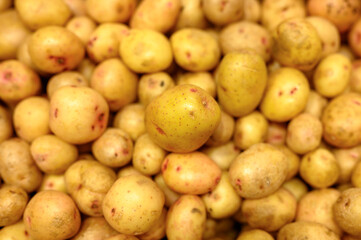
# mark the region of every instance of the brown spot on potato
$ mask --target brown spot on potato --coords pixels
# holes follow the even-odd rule
[[[181,170],[181,166],[177,166],[176,169],[177,173],[178,172]]]
[[[98,121],[100,122],[104,120],[105,113],[102,113],[98,115]]]
[[[4,74],[3,78],[6,80],[11,80],[12,76],[12,72],[8,71],[5,71]]]
[[[80,190],[82,188],[82,184],[79,184],[77,188],[77,190]]]
[[[239,191],[242,191],[241,181],[238,177],[238,179],[236,179],[236,184],[238,187]]]
[[[356,35],[356,39],[355,40],[358,45],[361,41],[361,32],[357,32]]]
[[[94,42],[97,40],[97,37],[94,37],[90,39],[87,44],[89,47],[93,47]]]
[[[188,59],[192,58],[191,57],[191,54],[188,50],[186,53],[187,60]]]
[[[114,209],[113,207],[111,210],[111,215],[114,216],[116,211],[115,207]]]
[[[95,129],[95,125],[92,125],[91,128],[93,131]]]
[[[261,39],[261,43],[264,45],[268,44],[267,43],[267,41],[266,37],[262,37]]]
[[[162,171],[165,171],[167,169],[169,160],[167,157],[164,161],[162,168]]]
[[[350,204],[350,199],[347,199],[346,204],[345,202],[345,207],[348,207]]]
[[[118,155],[117,151],[116,153],[115,151],[114,156],[117,157]]]
[[[54,186],[53,182],[50,182],[46,185],[50,188],[52,188]]]
[[[295,87],[291,89],[290,94],[292,95],[298,90],[297,87]]]
[[[283,95],[283,91],[279,91],[278,94],[278,96],[282,96]]]
[[[196,208],[192,208],[191,213],[195,213],[202,214],[202,211],[200,209]]]
[[[129,150],[128,149],[124,149],[123,148],[122,153],[125,155],[129,154]]]
[[[63,57],[54,56],[50,55],[49,58],[50,59],[54,60],[57,64],[61,65],[65,65],[66,63],[66,59]]]
[[[29,234],[25,229],[24,233],[27,238],[29,235]]]
[[[58,109],[57,107],[54,111],[54,117],[57,118],[58,116]]]
[[[220,177],[218,177],[215,179],[215,183],[218,184],[220,181]]]
[[[155,126],[157,131],[162,135],[166,135],[166,134],[162,128],[161,128],[157,125],[153,123]]]
[[[94,209],[99,208],[99,201],[97,200],[93,200],[90,207],[92,208],[90,209]]]
[[[31,218],[28,216],[26,219],[26,220],[30,226],[31,224]]]
[[[361,103],[358,101],[357,100],[353,100],[353,104],[354,103],[359,106],[361,105]]]

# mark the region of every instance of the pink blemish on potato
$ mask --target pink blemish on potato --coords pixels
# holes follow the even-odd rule
[[[222,12],[223,12],[225,7],[226,7],[227,2],[228,1],[224,0],[222,1],[221,1],[219,10]]]
[[[96,36],[92,38],[88,41],[87,45],[90,47],[93,47],[94,42],[98,39],[97,38]]]
[[[241,192],[242,190],[241,181],[238,177],[238,179],[236,179],[236,184]]]
[[[50,188],[53,188],[54,185],[53,182],[50,182],[46,185]]]
[[[154,88],[156,85],[157,81],[152,78],[149,78],[148,81],[148,87],[150,88]]]
[[[356,159],[360,156],[356,153],[350,153],[350,156],[355,159]]]
[[[361,105],[361,103],[358,101],[357,100],[353,100],[353,104],[354,103],[359,106]]]
[[[90,207],[92,208],[90,209],[94,209],[99,208],[99,201],[97,200],[93,200]]]
[[[31,218],[28,216],[26,219],[26,220],[30,226],[31,224]]]
[[[218,177],[215,179],[215,183],[218,184],[220,181],[220,177]]]
[[[168,158],[166,159],[165,160],[163,164],[162,169],[163,172],[167,169],[169,160]]]
[[[266,37],[262,37],[261,39],[261,43],[264,45],[268,44],[267,43],[267,41]]]
[[[77,213],[77,209],[74,208],[73,214],[73,218],[76,219],[78,214]]]
[[[27,238],[29,235],[29,234],[25,229],[24,233]]]
[[[178,172],[181,170],[181,166],[177,166],[176,169],[177,173]]]
[[[278,94],[278,96],[282,96],[283,95],[283,91],[279,91]]]
[[[350,68],[346,65],[345,65],[342,67],[346,70],[348,70]]]
[[[7,81],[11,80],[12,78],[12,74],[13,76],[12,72],[8,71],[5,71],[3,74],[3,79]]]
[[[54,117],[57,118],[58,116],[58,109],[57,107],[54,111]]]
[[[291,89],[290,94],[293,95],[298,89],[295,87]]]
[[[114,216],[116,211],[115,207],[114,209],[113,207],[111,210],[111,216]]]
[[[199,90],[192,88],[189,90],[192,92],[197,92]]]
[[[54,60],[57,64],[61,65],[65,65],[66,64],[66,60],[65,57],[61,57],[55,56],[50,55],[49,58],[49,59]]]
[[[244,29],[242,28],[241,28],[237,31],[240,33],[244,33]]]
[[[187,60],[188,59],[192,58],[191,57],[191,54],[188,50],[186,53]]]
[[[129,35],[129,31],[127,29],[123,29],[121,32],[121,34],[124,34],[122,35],[128,36]]]
[[[168,2],[167,5],[168,8],[172,8],[173,4],[172,2]]]
[[[113,52],[113,48],[111,47],[108,48],[108,53],[112,53]]]
[[[356,39],[355,40],[357,44],[359,44],[361,40],[361,32],[357,32],[356,35]]]
[[[129,154],[129,150],[127,149],[123,149],[122,151],[123,155],[125,155]]]

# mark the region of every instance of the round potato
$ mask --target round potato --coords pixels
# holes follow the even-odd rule
[[[85,45],[88,41],[92,33],[95,29],[96,27],[96,23],[90,18],[86,16],[76,16],[74,17],[68,21],[65,27],[70,31],[76,35],[82,42]]]
[[[294,195],[298,203],[300,200],[306,193],[307,195],[308,189],[308,188],[306,184],[301,180],[298,178],[293,178],[283,183],[282,187],[287,190]]]
[[[206,147],[201,149],[201,151],[209,156],[218,166],[221,170],[228,170],[233,160],[239,155],[240,151],[241,150],[237,147],[236,147],[233,141],[230,141],[222,145],[213,147]]]
[[[288,172],[288,161],[285,155],[279,150],[269,144],[259,143],[252,146],[237,156],[232,163],[229,169],[230,178],[233,186],[241,197],[254,199],[255,198],[260,198],[268,196],[278,190],[285,180]]]
[[[89,218],[85,218],[82,222],[81,227],[78,232],[71,240],[91,240],[106,239],[110,237],[118,235],[119,233],[111,227],[103,217],[87,217]]]
[[[208,72],[194,72],[196,73],[191,72],[187,72],[185,73],[179,74],[177,77],[177,85],[186,84],[191,84],[197,86],[201,88],[207,92],[213,97],[217,96],[216,95],[216,84],[214,80],[212,75]]]
[[[215,0],[202,0],[202,5],[203,11],[207,19],[214,24],[219,26],[226,25],[241,19],[243,15],[244,9],[244,7],[243,0],[231,0],[227,1]]]
[[[42,182],[37,191],[54,190],[62,192],[67,193],[66,185],[65,182],[65,178],[64,174],[57,175],[53,174],[45,174],[43,178]]]
[[[137,4],[137,0],[105,0],[101,1],[95,0],[85,0],[85,4],[87,12],[91,17],[91,18],[100,23],[111,22],[123,22],[121,23],[127,22],[134,12]]]
[[[82,86],[86,87],[88,86],[88,82],[82,74],[78,72],[74,71],[66,71],[61,73],[60,73],[53,76],[48,80],[46,91],[47,89],[47,96],[48,96],[50,100],[52,96],[56,90],[62,87],[67,86]]]
[[[277,236],[277,240],[297,239],[320,240],[320,239],[327,240],[340,240],[340,237],[332,231],[326,227],[320,224],[316,223],[301,221],[297,221],[299,222],[290,223],[286,225],[278,232]]]
[[[225,112],[221,110],[221,119],[219,124],[212,135],[210,137],[206,143],[207,146],[219,146],[224,144],[228,142],[231,140],[234,130],[235,126],[235,122],[234,118]]]
[[[315,117],[319,119],[321,119],[322,113],[328,102],[326,98],[322,97],[320,94],[313,90],[310,90],[309,95],[307,102],[307,103],[304,109],[304,113],[306,113],[310,114]]]
[[[8,109],[0,105],[0,143],[10,138],[13,134],[12,116],[11,115]]]
[[[169,208],[180,196],[180,194],[179,194],[168,187],[164,180],[164,178],[162,174],[160,173],[154,177],[154,180],[157,185],[162,191],[164,193],[165,199],[165,206],[167,206]]]
[[[207,20],[203,11],[201,1],[203,0],[181,0],[181,9],[178,16],[176,23],[174,26],[174,29],[177,30],[184,28],[195,28],[204,29],[209,26],[209,24]]]
[[[238,235],[237,240],[274,240],[274,238],[268,232],[258,229],[253,229],[255,230],[250,230],[241,232],[239,236]]]

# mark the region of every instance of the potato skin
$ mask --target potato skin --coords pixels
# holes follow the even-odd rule
[[[0,143],[10,138],[13,134],[13,126],[11,117],[12,117],[8,109],[0,105]]]
[[[274,238],[267,232],[259,229],[256,229],[252,230],[248,230],[240,233],[240,234],[237,238],[237,240],[274,240]]]
[[[277,240],[297,239],[320,240],[320,239],[327,240],[340,240],[340,237],[329,229],[321,224],[302,221],[300,221],[296,222],[290,223],[286,225],[278,232],[277,236]]]
[[[100,2],[96,0],[85,0],[86,12],[96,21],[100,23],[111,22],[119,22],[123,23],[127,22],[134,12],[137,4],[137,0],[104,0]]]
[[[357,56],[361,56],[361,48],[359,45],[359,41],[360,41],[358,37],[360,35],[358,35],[361,28],[361,21],[359,18],[352,26],[348,34],[348,43],[352,50]]]
[[[244,9],[244,5],[243,0],[232,0],[224,2],[220,0],[202,0],[202,5],[203,11],[207,19],[214,24],[219,26],[226,25],[241,19],[243,15]]]
[[[103,217],[86,217],[82,222],[81,227],[78,232],[71,240],[89,240],[106,239],[113,236],[120,234],[110,226]]]

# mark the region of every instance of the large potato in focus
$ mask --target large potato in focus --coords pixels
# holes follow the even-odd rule
[[[206,92],[200,88],[193,85],[184,84],[186,85],[180,85],[168,90],[151,102],[146,109],[145,122],[147,131],[152,140],[168,151],[179,152],[190,152],[196,150],[205,143],[212,134],[220,122],[221,111],[216,101]]]

